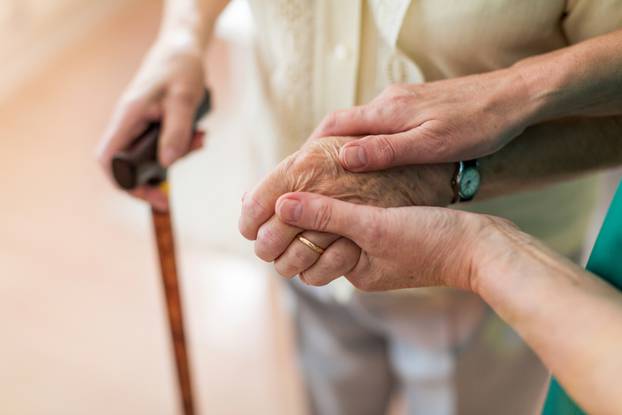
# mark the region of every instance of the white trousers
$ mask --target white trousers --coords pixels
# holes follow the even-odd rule
[[[394,392],[401,391],[406,399],[407,413],[413,415],[495,414],[512,415],[535,414],[541,402],[548,375],[538,359],[514,332],[497,317],[477,296],[464,292],[446,289],[420,295],[405,293],[368,293],[356,292],[346,301],[338,301],[325,294],[330,287],[308,287],[296,280],[289,284],[296,298],[296,324],[300,359],[312,414],[324,415],[383,415]]]

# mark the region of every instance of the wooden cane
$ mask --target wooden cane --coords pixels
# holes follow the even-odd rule
[[[171,338],[176,364],[178,382],[184,415],[191,415],[195,414],[192,392],[192,387],[189,362],[185,338],[183,312],[177,272],[173,231],[169,204],[169,211],[159,211],[152,208],[152,219],[160,266],[160,271],[164,290]],[[167,182],[163,182],[161,186],[168,198],[168,187]]]
[[[184,329],[183,310],[178,279],[174,243],[174,237],[169,204],[169,211],[158,211],[152,207],[152,219],[167,310],[169,326],[176,366],[179,391],[184,415],[195,415],[195,407],[193,399],[191,373]],[[112,161],[112,172],[116,181],[122,189],[130,190],[143,185],[160,186],[168,199],[169,189],[166,179],[167,171],[158,161],[157,153],[160,130],[160,123],[154,123],[126,149],[116,154]],[[206,90],[205,95],[197,111],[194,121],[195,125],[198,120],[209,111],[211,105],[209,91]]]

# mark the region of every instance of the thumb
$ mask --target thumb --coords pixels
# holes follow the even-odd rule
[[[313,139],[330,136],[360,136],[368,134],[397,133],[396,123],[391,122],[388,117],[383,116],[383,108],[372,103],[364,105],[357,106],[347,109],[337,110],[327,115],[320,123],[311,135],[309,139]]]
[[[439,146],[439,140],[431,140],[416,128],[411,130],[395,134],[373,135],[349,142],[341,148],[339,158],[341,165],[348,170],[355,172],[361,172],[381,170],[392,167],[413,164],[421,164],[439,162],[446,156],[444,146]]]
[[[276,206],[276,213],[280,220],[291,225],[308,230],[313,230],[341,235],[351,240],[363,248],[368,239],[369,233],[378,228],[382,219],[380,214],[382,209],[374,207],[354,204],[345,202],[332,198],[311,193],[298,192],[282,195],[278,200]]]

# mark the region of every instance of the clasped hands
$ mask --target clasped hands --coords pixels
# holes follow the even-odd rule
[[[509,72],[496,72],[424,84],[391,86],[369,104],[333,113],[326,117],[302,148],[282,162],[253,190],[244,196],[239,227],[243,236],[255,242],[255,251],[258,257],[274,264],[278,273],[289,278],[298,275],[308,285],[324,285],[343,275],[356,287],[365,290],[383,290],[432,285],[469,286],[473,265],[471,260],[476,250],[474,240],[482,238],[491,223],[502,223],[500,219],[439,208],[427,209],[421,206],[447,206],[453,198],[451,180],[455,170],[454,161],[491,154],[521,133],[531,122],[529,105],[508,105],[509,101],[523,93],[520,86],[512,93],[506,91],[515,79]]]
[[[452,163],[405,166],[375,172],[353,173],[343,168],[338,159],[341,147],[356,139],[347,137],[326,137],[309,141],[298,151],[283,161],[258,185],[243,197],[239,231],[248,239],[255,241],[255,251],[258,257],[274,264],[279,274],[289,278],[298,275],[307,284],[319,286],[345,275],[356,288],[369,291],[447,284],[439,280],[443,275],[465,277],[461,271],[469,268],[470,253],[468,239],[477,237],[481,223],[472,220],[476,215],[436,208],[403,208],[407,206],[443,206],[449,204],[453,194],[450,183],[454,168]],[[321,254],[310,248],[298,239],[299,234],[325,251]],[[455,261],[444,261],[450,255]]]

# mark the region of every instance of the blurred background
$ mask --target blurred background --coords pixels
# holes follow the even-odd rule
[[[106,181],[95,160],[95,147],[118,96],[131,78],[157,31],[161,3],[151,0],[0,0],[0,184],[5,193],[0,199],[0,412],[4,414],[175,414],[178,408],[174,369],[148,210],[146,206],[119,193]],[[214,94],[215,109],[207,120],[208,140],[206,149],[177,164],[172,172],[172,198],[191,357],[199,406],[207,414],[303,414],[304,398],[295,361],[288,301],[271,269],[254,258],[251,245],[237,234],[239,199],[267,166],[257,165],[256,127],[263,119],[254,99],[250,52],[254,28],[245,1],[235,0],[223,15],[207,58],[209,84]],[[620,171],[602,176],[602,202],[594,221],[593,239]]]
[[[0,414],[178,414],[177,387],[148,208],[117,191],[106,181],[95,159],[95,148],[118,96],[129,81],[158,30],[161,2],[150,0],[0,0],[0,167],[0,182],[5,191],[0,209]],[[209,82],[214,94],[215,109],[206,124],[209,135],[206,149],[180,163],[172,171],[171,183],[180,273],[199,409],[214,414],[302,414],[303,399],[295,363],[286,303],[278,279],[252,255],[252,245],[237,233],[240,196],[252,186],[261,167],[253,164],[252,116],[247,116],[252,103],[249,74],[241,73],[247,65],[252,26],[245,2],[234,2],[221,20],[208,58]]]

